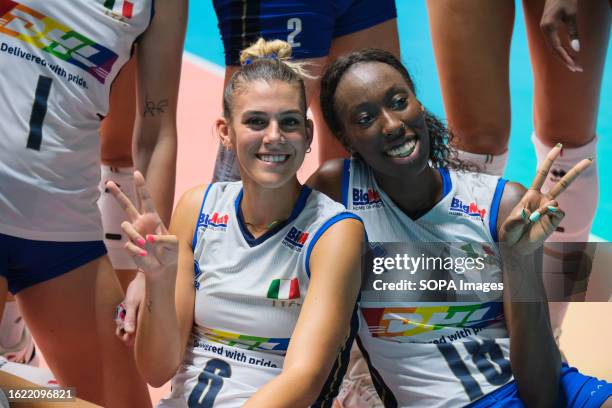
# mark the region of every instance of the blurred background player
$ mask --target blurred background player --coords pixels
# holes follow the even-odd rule
[[[0,4],[0,35],[11,51],[2,54],[2,76],[0,117],[14,128],[2,138],[0,177],[3,187],[0,197],[0,208],[7,216],[0,226],[0,301],[3,305],[6,289],[16,294],[21,309],[58,380],[63,384],[75,385],[83,397],[109,406],[124,404],[149,405],[148,396],[128,352],[112,335],[112,311],[122,294],[105,255],[98,210],[94,204],[99,176],[98,127],[107,110],[111,83],[130,56],[133,44],[139,40],[140,113],[143,119],[137,129],[140,134],[136,139],[144,152],[137,163],[147,172],[152,156],[157,163],[174,162],[176,157],[175,138],[168,137],[175,128],[175,112],[187,7],[186,1],[171,5],[163,2],[156,5],[157,19],[153,12],[153,1],[115,1],[50,4],[31,0],[27,6],[13,1],[3,0]],[[172,200],[174,175],[150,168],[152,189],[168,199]]]
[[[561,179],[573,165],[585,157],[592,157],[595,162],[559,200],[567,215],[548,242],[587,243],[598,200],[598,182],[596,152],[597,138],[595,133],[601,84],[609,36],[611,11],[609,2],[605,0],[584,1],[570,0],[530,0],[523,3],[534,81],[534,130],[532,137],[538,162],[541,163],[556,143],[561,142],[564,148],[544,185],[548,189]],[[455,147],[459,149],[459,158],[478,164],[485,173],[502,176],[507,162],[510,124],[509,57],[515,10],[514,1],[460,0],[428,0],[428,7],[432,38],[449,127],[457,137]],[[548,291],[584,292],[586,287],[571,288],[576,277],[562,277],[564,255],[581,249],[584,245],[565,244],[565,248],[546,246],[545,251],[545,270],[550,272],[545,279]],[[568,303],[551,303],[551,319],[558,338]],[[568,265],[565,259],[565,269],[574,271],[578,262]]]
[[[102,219],[102,224],[104,231],[104,242],[112,265],[116,272],[122,287],[125,292],[138,271],[132,259],[125,253],[123,246],[127,241],[121,230],[121,223],[125,220],[124,211],[116,202],[105,186],[107,181],[113,180],[131,200],[137,201],[133,181],[134,163],[132,151],[134,124],[136,117],[136,98],[137,64],[135,54],[123,68],[117,78],[111,91],[109,113],[102,122],[100,131],[101,151],[101,179],[99,187],[100,195],[98,202]],[[169,213],[163,205],[170,205],[170,211],[174,199],[160,201],[160,214]],[[174,162],[169,169],[170,182],[174,183]]]
[[[374,47],[382,48],[399,57],[399,41],[397,27],[395,0],[334,0],[294,1],[266,0],[249,2],[242,0],[213,0],[224,47],[226,69],[225,84],[238,68],[240,51],[261,37],[268,39],[282,39],[292,45],[294,59],[306,62],[313,79],[306,79],[307,98],[311,112],[314,118],[318,140],[319,162],[323,163],[332,158],[346,156],[346,151],[331,135],[321,115],[318,94],[320,73],[327,62],[355,49]],[[235,154],[219,145],[213,178],[213,181],[239,180],[239,173]]]

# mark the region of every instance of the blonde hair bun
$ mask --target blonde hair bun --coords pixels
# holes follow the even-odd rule
[[[292,54],[292,49],[290,44],[281,40],[273,40],[267,41],[260,37],[258,40],[247,48],[241,51],[240,60],[241,65],[247,65],[256,60],[261,59],[277,59],[284,62],[290,59]]]
[[[302,62],[296,62],[291,60],[292,48],[288,42],[279,39],[271,40],[267,40],[260,38],[247,48],[241,51],[240,58],[240,63],[242,67],[252,64],[253,62],[261,60],[278,61],[285,64],[297,74],[303,78],[313,78],[305,68],[306,63]]]

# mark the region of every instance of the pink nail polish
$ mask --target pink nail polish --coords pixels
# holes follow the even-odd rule
[[[142,257],[146,256],[147,255],[147,251],[144,250],[142,251],[138,254]]]
[[[155,239],[153,235],[147,235],[147,241],[150,243],[154,243],[155,241]]]
[[[140,246],[144,246],[146,242],[144,239],[141,238],[137,240],[137,242],[139,245]]]

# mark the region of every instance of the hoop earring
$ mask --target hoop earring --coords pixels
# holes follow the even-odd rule
[[[306,151],[306,154],[310,153],[312,150],[313,149],[309,146]]]

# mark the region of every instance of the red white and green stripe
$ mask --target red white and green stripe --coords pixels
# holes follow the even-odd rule
[[[104,7],[111,10],[116,13],[121,15],[127,18],[132,18],[134,3],[126,0],[105,0]]]
[[[267,293],[267,298],[280,300],[284,300],[295,299],[300,297],[300,292],[298,278],[292,279],[276,279],[272,280]]]

